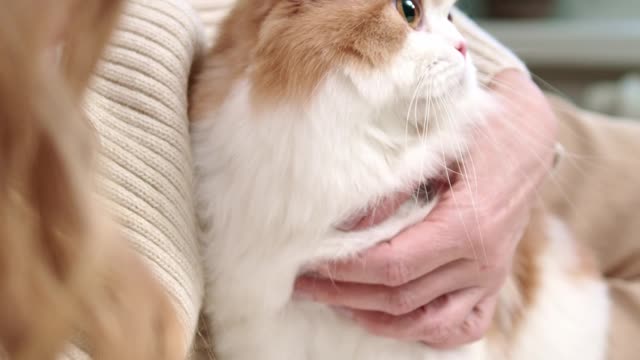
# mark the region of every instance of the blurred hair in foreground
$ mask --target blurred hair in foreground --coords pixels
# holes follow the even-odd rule
[[[0,134],[0,359],[23,360],[56,359],[72,341],[95,359],[179,359],[184,351],[180,329],[171,302],[140,259],[129,250],[110,222],[95,195],[93,162],[96,146],[92,131],[81,110],[84,91],[119,14],[123,0],[0,0]],[[56,40],[65,41],[60,67],[55,67],[47,55]],[[56,28],[63,24],[67,25],[58,39]]]

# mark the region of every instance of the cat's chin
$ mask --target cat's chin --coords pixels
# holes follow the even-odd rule
[[[424,109],[429,111],[433,114],[443,114],[447,116],[451,116],[463,114],[469,109],[477,105],[482,102],[483,92],[474,75],[465,73],[456,79],[445,85],[443,83],[437,91],[430,89],[424,93],[417,96],[414,102],[418,102]]]
[[[471,96],[480,86],[477,79],[477,71],[472,63],[466,63],[458,66],[451,65],[442,69],[440,75],[434,74],[430,80],[426,84],[418,85],[422,87],[423,91],[422,97],[427,100],[457,100],[461,98]]]

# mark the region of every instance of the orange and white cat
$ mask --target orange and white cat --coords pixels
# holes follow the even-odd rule
[[[224,360],[474,360],[605,359],[609,302],[606,287],[596,272],[585,272],[583,257],[562,224],[541,217],[532,223],[520,246],[509,281],[504,288],[493,328],[485,339],[451,351],[437,351],[418,343],[404,342],[373,336],[324,305],[291,299],[295,278],[316,262],[348,257],[389,238],[424,218],[438,200],[438,186],[447,165],[462,160],[471,129],[485,120],[482,115],[492,104],[477,82],[475,69],[463,39],[450,20],[453,0],[239,0],[221,27],[219,36],[194,83],[191,112],[194,155],[197,168],[197,194],[207,285],[205,309],[209,317],[217,359]],[[397,193],[406,193],[408,200],[387,216],[376,216],[376,210]]]

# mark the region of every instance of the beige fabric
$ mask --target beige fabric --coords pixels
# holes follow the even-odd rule
[[[581,240],[597,254],[601,269],[607,278],[613,299],[612,325],[609,360],[625,360],[637,358],[640,351],[640,263],[640,194],[637,190],[640,179],[640,160],[637,155],[640,151],[640,124],[636,121],[608,117],[580,110],[564,100],[549,96],[552,106],[560,120],[560,141],[568,153],[561,162],[554,175],[546,184],[543,195],[544,202],[548,209],[569,224],[577,239]]]
[[[201,20],[204,25],[207,42],[210,43],[215,37],[216,26],[221,22],[224,17],[229,11],[231,7],[235,2],[235,0],[189,0],[192,5],[197,12]]]
[[[195,56],[200,53],[203,36],[198,27],[197,17],[190,6],[183,0],[130,0],[126,10],[89,91],[86,107],[89,117],[98,132],[101,148],[102,182],[105,194],[125,234],[138,252],[144,256],[157,276],[175,300],[180,318],[186,330],[185,340],[191,343],[196,326],[203,294],[203,281],[196,241],[194,212],[192,204],[192,172],[187,113],[187,86],[191,65]]]

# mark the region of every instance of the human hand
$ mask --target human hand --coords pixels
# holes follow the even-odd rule
[[[455,347],[481,339],[490,327],[498,299],[498,293],[510,272],[512,261],[538,189],[552,165],[557,124],[555,117],[541,92],[529,78],[520,72],[508,70],[496,76],[489,91],[502,108],[489,118],[488,125],[476,134],[462,173],[443,196],[431,214],[422,222],[350,261],[322,265],[317,269],[318,277],[302,277],[296,282],[295,295],[331,305],[374,334],[401,340],[421,341],[435,348]]]

